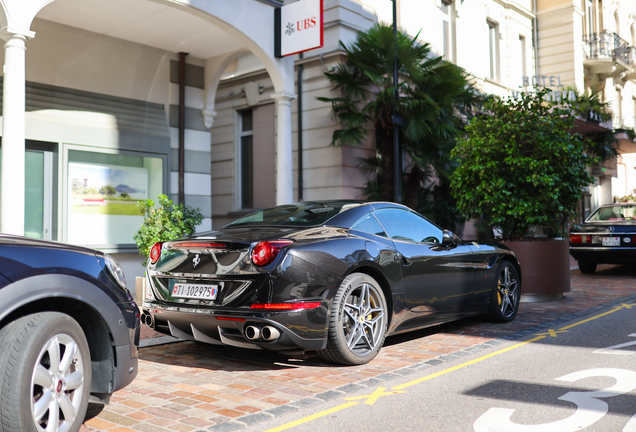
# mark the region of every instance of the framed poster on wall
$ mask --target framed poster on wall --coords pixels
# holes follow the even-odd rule
[[[115,165],[69,162],[68,167],[68,243],[91,245],[102,244],[125,244],[134,243],[133,236],[139,229],[143,221],[143,216],[137,205],[138,201],[148,199],[149,174],[147,168]]]

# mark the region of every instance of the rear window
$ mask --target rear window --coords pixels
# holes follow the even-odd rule
[[[270,225],[283,226],[315,226],[324,224],[329,219],[343,211],[361,205],[362,201],[357,201],[338,200],[327,202],[308,202],[288,204],[274,207],[255,212],[238,219],[224,226],[223,228],[242,226]]]
[[[630,205],[620,206],[611,206],[601,207],[596,210],[593,214],[588,217],[587,222],[604,221],[611,221],[632,220],[636,220],[636,205]]]

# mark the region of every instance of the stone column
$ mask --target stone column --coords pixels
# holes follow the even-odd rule
[[[9,234],[24,235],[25,177],[25,64],[26,38],[30,35],[6,31],[0,35],[5,42],[4,78],[3,83],[3,106],[2,147],[0,189],[0,232]]]
[[[296,96],[291,94],[281,93],[276,93],[271,96],[276,101],[277,119],[277,133],[276,148],[277,152],[276,165],[276,205],[286,204],[293,202],[292,145],[291,116],[291,100]]]

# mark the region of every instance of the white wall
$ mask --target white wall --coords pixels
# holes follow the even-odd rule
[[[519,47],[519,35],[526,36],[526,75],[534,75],[534,62],[532,46],[532,4],[530,0],[507,3],[488,0],[474,0],[472,1],[455,1],[456,15],[456,64],[464,68],[474,77],[477,84],[485,93],[508,95],[510,90],[518,90],[521,83],[521,55]],[[399,26],[411,36],[418,35],[418,41],[431,44],[432,55],[441,55],[443,49],[441,0],[401,0],[399,4]],[[488,20],[498,24],[500,35],[499,46],[500,79],[496,81],[489,80],[489,57]],[[367,6],[372,9],[377,20],[392,25],[392,2],[384,0],[360,0]]]
[[[167,103],[169,95],[169,59],[177,59],[176,54],[142,45],[35,18],[32,28],[36,33],[35,37],[27,42],[26,57],[26,79],[30,81],[70,88],[158,103]]]

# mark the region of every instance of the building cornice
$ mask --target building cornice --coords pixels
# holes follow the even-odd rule
[[[283,6],[283,2],[278,0],[255,0],[257,1],[266,4],[276,7],[280,7]]]
[[[576,5],[572,4],[564,4],[556,6],[537,12],[537,17],[545,18],[551,15],[560,15],[564,13],[570,11],[576,13],[581,16],[584,16],[584,12],[582,8]]]
[[[504,7],[504,8],[512,10],[524,16],[529,19],[535,18],[535,14],[532,11],[525,8],[513,1],[501,0],[494,0],[494,2]]]

